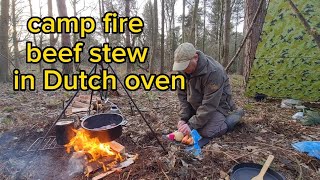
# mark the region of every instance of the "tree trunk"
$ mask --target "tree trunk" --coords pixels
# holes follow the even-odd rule
[[[204,9],[204,19],[203,23],[204,23],[203,27],[203,31],[202,44],[202,50],[205,54],[205,33],[206,23],[205,25],[206,21],[206,0],[204,0],[204,7],[203,5]]]
[[[76,6],[77,4],[77,0],[73,0],[72,2],[73,10],[73,16],[76,17],[77,17],[77,10]],[[73,43],[74,45],[77,41],[77,34],[75,33],[73,33]]]
[[[217,41],[219,46],[219,27],[221,27],[217,25],[215,29],[216,29],[215,35],[216,33],[215,39],[216,43]],[[217,10],[218,12],[217,11],[218,16],[218,20],[216,21],[220,22],[220,17],[221,19],[220,15],[219,11],[220,13],[220,7],[219,5]],[[216,0],[214,1],[220,2],[220,0]],[[220,23],[219,24],[220,26]]]
[[[262,7],[256,19],[254,27],[249,35],[247,40],[244,46],[244,54],[245,52],[244,59],[244,70],[245,82],[247,82],[249,77],[251,68],[254,60],[256,51],[263,25],[265,15],[266,11],[266,1],[264,0]],[[245,35],[250,25],[254,17],[255,13],[259,6],[259,1],[253,0],[246,0],[245,3],[245,13],[244,32]]]
[[[223,19],[224,21],[223,16],[223,11],[224,13],[223,9],[224,5],[222,4],[224,4],[224,0],[220,0],[220,18],[219,29],[218,44],[218,50],[219,60],[217,61],[221,62],[222,58],[222,52],[221,54],[222,50],[221,51],[222,44],[222,31]]]
[[[168,60],[165,64],[165,67],[170,67],[171,65],[171,58],[173,55],[173,50],[172,46],[173,40],[173,33],[172,29],[173,19],[172,13],[174,9],[174,6],[172,7],[171,1],[165,1],[165,7],[166,13],[165,17],[166,27],[165,29],[167,30],[166,32],[167,36],[166,40],[167,48],[165,50],[165,59],[169,59]]]
[[[186,0],[183,0],[183,7],[182,22],[182,43],[186,42],[185,41],[185,6]]]
[[[236,11],[236,28],[235,43],[234,51],[236,54],[237,48],[238,33],[239,17],[239,7],[235,7],[237,8]],[[238,58],[237,64],[236,68],[237,66],[237,74],[242,75],[243,75],[243,60],[240,58]]]
[[[31,0],[28,0],[29,4],[30,16],[31,17],[33,17],[33,12],[32,7]],[[33,34],[34,45],[37,46],[36,35],[37,34]]]
[[[9,80],[8,73],[8,58],[7,60],[9,53],[8,43],[8,39],[9,21],[9,8],[10,8],[9,4],[9,0],[1,0],[1,11],[0,26],[1,24],[0,31],[0,35],[1,33],[0,40],[0,54],[1,52],[0,59],[0,82],[6,82]]]
[[[40,33],[39,46],[39,47],[42,51],[43,41],[43,33]],[[42,13],[41,0],[39,0],[39,6],[40,14],[40,18],[42,18]],[[39,65],[39,72],[41,73],[43,68],[42,63],[40,60]]]
[[[41,32],[39,40],[39,47],[42,51],[43,45],[43,35]],[[39,63],[39,71],[41,74],[43,67],[43,65],[41,61]]]
[[[197,16],[197,15],[199,0],[195,0],[195,3],[193,11],[192,23],[191,32],[190,30],[191,35],[190,38],[190,42],[194,44],[196,47],[196,38],[195,40],[196,32]]]
[[[29,3],[30,17],[33,17],[33,10],[31,0],[28,0]],[[36,34],[33,34],[33,37],[34,45],[37,46]],[[39,63],[39,68],[41,73],[41,60]]]
[[[125,7],[125,13],[126,17],[130,17],[130,0],[126,0]],[[129,30],[127,30],[125,31],[125,35],[126,39],[125,37],[126,46],[129,47],[131,46],[130,37],[130,35]],[[130,73],[131,72],[133,67],[131,63],[128,60],[127,63],[127,73]]]
[[[53,17],[52,6],[52,0],[48,0],[47,5],[48,3],[48,15],[49,17]],[[50,33],[50,46],[53,46],[51,47],[55,46],[55,41],[54,34]],[[56,69],[56,67],[54,63],[51,64],[51,69]]]
[[[164,10],[164,0],[162,0],[162,9],[161,13],[162,11],[161,15],[162,13],[161,22],[162,26],[161,33],[161,60],[160,69],[160,73],[163,74],[164,70],[164,17],[165,19]]]
[[[154,13],[153,18],[154,16],[153,25],[153,34],[152,32],[153,36],[152,49],[152,54],[150,62],[150,74],[154,74],[155,70],[155,60],[157,44],[158,27],[158,15],[157,0],[154,0],[154,4],[153,6],[154,10],[153,15]]]
[[[78,17],[76,16],[78,15],[76,5],[77,7],[77,0],[73,0],[72,3],[73,9],[73,13],[74,17]],[[74,68],[76,71],[80,71],[80,63],[77,63],[73,62],[74,66]],[[77,34],[75,33],[73,33],[73,43],[74,45],[77,41]]]
[[[172,15],[171,13],[172,19],[172,26],[171,30],[172,36],[171,42],[172,41],[171,45],[172,45],[171,50],[172,54],[171,52],[170,63],[170,72],[172,68],[171,67],[173,64],[174,56],[174,52],[176,48],[176,44],[175,29],[175,7],[174,9],[175,4],[175,0],[174,1],[174,2],[172,6],[173,6],[172,9]]]
[[[101,19],[103,15],[104,16],[105,11],[104,6],[104,1],[105,0],[99,0],[99,3],[101,5],[100,15],[100,17]],[[104,33],[104,24],[101,20],[102,35],[103,34],[104,39],[104,43],[108,42],[107,41],[107,35],[108,34]],[[101,4],[100,3],[100,1],[101,1]]]
[[[13,34],[12,32],[13,43],[14,61],[16,67],[19,68],[20,62],[18,61],[19,57],[19,50],[17,38],[16,23],[16,8],[15,10],[16,6],[16,0],[12,0],[11,3],[12,1],[12,12],[11,12],[13,27]]]
[[[65,24],[63,24],[62,27],[62,31],[63,31],[61,35],[61,45],[65,47],[71,47],[70,36],[70,34],[66,33],[65,30]],[[57,0],[57,6],[58,12],[60,17],[67,17],[67,9],[66,5],[65,0]],[[62,73],[65,74],[71,74],[73,71],[73,64],[72,62],[70,63],[64,63],[62,67]]]
[[[231,10],[231,0],[225,0],[225,10],[224,32],[223,55],[223,62],[222,64],[225,68],[228,65],[229,53],[230,34],[230,28]]]

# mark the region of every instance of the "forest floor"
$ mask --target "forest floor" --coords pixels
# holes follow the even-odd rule
[[[263,102],[257,102],[244,96],[244,89],[242,85],[242,76],[231,76],[234,98],[238,106],[244,108],[246,113],[241,123],[236,127],[234,131],[212,141],[202,149],[203,159],[199,160],[185,153],[183,146],[163,140],[164,147],[170,152],[165,154],[137,112],[132,116],[128,99],[124,92],[120,89],[121,97],[111,97],[111,101],[119,106],[128,120],[128,124],[124,127],[123,134],[119,140],[126,147],[126,151],[132,154],[139,154],[138,161],[122,171],[109,175],[105,179],[218,179],[231,168],[238,163],[245,162],[251,162],[261,164],[265,161],[269,154],[273,154],[275,158],[271,168],[280,173],[290,180],[303,179],[320,179],[320,161],[305,154],[299,153],[292,148],[291,144],[298,141],[311,140],[320,140],[320,126],[303,126],[298,122],[294,121],[291,117],[297,110],[280,108],[280,100],[267,99]],[[44,151],[33,157],[26,150],[36,139],[44,135],[62,109],[62,101],[67,100],[74,93],[61,90],[53,92],[42,91],[39,83],[37,91],[14,92],[10,83],[0,85],[0,179],[16,179],[19,173],[21,179],[73,179],[63,172],[68,165],[69,155],[62,149]],[[141,90],[130,93],[159,137],[163,134],[175,131],[178,118],[178,110],[179,104],[175,92],[167,91],[166,92],[154,90],[148,92]],[[80,176],[75,179],[88,179],[84,176]]]

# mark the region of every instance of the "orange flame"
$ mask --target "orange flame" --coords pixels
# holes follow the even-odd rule
[[[108,156],[115,156],[115,160],[123,161],[122,160],[122,158],[120,154],[113,151],[108,143],[100,143],[99,139],[97,138],[90,138],[89,134],[84,130],[82,129],[78,129],[80,130],[74,130],[76,134],[70,141],[69,143],[65,145],[67,153],[71,153],[70,152],[72,148],[77,152],[81,151],[90,154],[92,159],[89,160],[89,162],[95,161],[99,161],[99,159]]]

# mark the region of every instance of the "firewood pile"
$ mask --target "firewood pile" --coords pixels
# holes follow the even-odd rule
[[[66,117],[70,117],[76,115],[81,118],[87,115],[89,110],[89,105],[90,107],[90,114],[94,114],[106,111],[108,108],[107,104],[106,104],[102,101],[100,97],[94,95],[92,98],[91,107],[90,104],[90,100],[91,96],[89,95],[80,95],[76,97],[75,97],[71,105],[67,108],[65,113]]]

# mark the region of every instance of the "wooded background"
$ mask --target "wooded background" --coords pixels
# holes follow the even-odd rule
[[[12,69],[17,68],[24,68],[27,72],[32,66],[25,63],[25,42],[29,41],[41,48],[52,46],[58,48],[62,46],[71,46],[79,40],[78,34],[69,34],[63,33],[59,35],[55,34],[32,34],[27,31],[26,22],[32,16],[44,17],[49,16],[53,17],[62,16],[91,16],[95,18],[97,23],[97,30],[82,40],[86,43],[82,57],[82,65],[88,65],[88,48],[107,42],[112,47],[116,46],[149,47],[148,62],[144,64],[128,64],[124,69],[127,73],[138,70],[148,73],[166,73],[171,71],[174,51],[178,45],[184,42],[193,43],[197,48],[218,61],[226,67],[242,43],[244,35],[249,31],[247,40],[243,49],[237,57],[229,70],[230,73],[236,73],[247,77],[250,69],[260,35],[267,6],[267,0],[172,0],[130,0],[122,1],[100,0],[89,1],[81,0],[46,0],[1,0],[0,37],[0,82],[11,81]],[[132,34],[128,31],[124,34],[104,34],[100,18],[108,11],[116,11],[121,16],[140,16],[144,21],[144,31],[139,34]],[[79,69],[79,65],[71,63],[62,65],[58,63],[49,65],[40,62],[39,69],[40,73],[44,67],[62,69],[63,74],[70,74]],[[257,17],[252,29],[249,28],[257,11]]]

